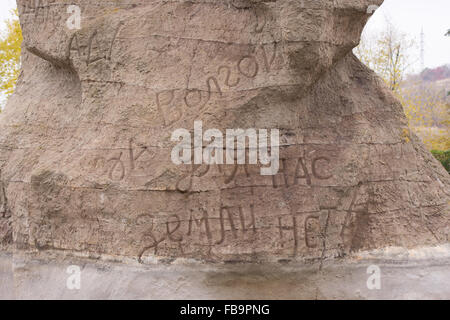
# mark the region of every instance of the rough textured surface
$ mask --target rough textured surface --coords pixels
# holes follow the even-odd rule
[[[204,262],[283,262],[297,260],[323,263],[328,258],[338,258],[357,251],[396,246],[408,248],[425,245],[432,246],[449,242],[449,175],[409,130],[400,105],[376,75],[361,64],[351,53],[368,18],[367,7],[382,0],[299,1],[279,0],[109,1],[17,0],[24,34],[23,68],[16,91],[0,118],[0,209],[0,243],[4,251],[19,251],[83,253],[94,258],[102,255],[134,259],[144,264],[157,261],[167,263],[183,258]],[[192,129],[194,120],[202,120],[204,128],[230,129],[241,128],[279,129],[281,134],[281,171],[274,177],[260,175],[258,166],[247,165],[177,166],[170,161],[172,131],[178,128]],[[66,12],[68,4],[78,4],[82,9],[82,30],[69,30],[65,23],[69,16]]]

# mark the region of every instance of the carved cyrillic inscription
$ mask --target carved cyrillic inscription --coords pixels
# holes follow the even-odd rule
[[[110,61],[112,56],[113,47],[122,25],[120,22],[115,28],[111,40],[103,39],[102,36],[98,30],[94,30],[87,36],[80,33],[73,33],[69,39],[68,43],[68,47],[66,55],[68,60],[76,58],[84,62],[88,66],[100,60]]]
[[[110,152],[113,154],[109,157],[101,156],[96,156],[91,163],[92,167],[90,169],[101,176],[105,176],[112,181],[121,181],[126,177],[131,175],[131,173],[137,170],[144,171],[155,156],[155,152],[145,145],[137,144],[131,138],[127,147],[122,151]]]
[[[238,89],[246,80],[250,81],[263,73],[269,73],[273,71],[274,63],[277,57],[279,57],[278,46],[276,42],[272,44],[267,44],[256,46],[256,50],[254,54],[244,55],[235,61],[234,65],[219,65],[216,72],[210,74],[206,74],[200,82],[202,85],[196,88],[176,89],[171,89],[155,92],[155,102],[159,113],[163,121],[164,127],[169,127],[178,122],[184,119],[189,115],[198,115],[205,110],[209,103],[211,104],[216,99],[223,98],[226,90],[231,88]]]

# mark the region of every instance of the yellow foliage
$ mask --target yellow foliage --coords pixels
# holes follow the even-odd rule
[[[20,64],[21,46],[23,39],[17,11],[18,10],[14,10],[14,19],[6,21],[7,28],[6,35],[0,39],[0,91],[7,97],[13,93],[18,76],[20,72]]]
[[[415,41],[398,31],[391,23],[387,21],[386,29],[378,34],[370,36],[364,33],[361,40],[360,45],[356,48],[354,52],[359,59],[370,68],[376,72],[386,83],[392,91],[398,90],[403,79],[405,73],[409,66],[410,57],[409,55],[410,51],[415,45]]]
[[[443,93],[430,83],[421,81],[417,83],[405,82],[404,77],[411,60],[411,51],[415,45],[413,40],[408,39],[406,35],[402,34],[391,24],[387,21],[386,30],[370,36],[364,33],[359,46],[353,51],[359,59],[381,77],[401,102],[411,130],[421,138],[428,149],[433,150],[450,150],[450,107]],[[404,141],[409,141],[409,130],[403,130],[400,135]]]
[[[421,84],[399,89],[396,94],[398,98],[401,102],[410,127],[423,141],[429,150],[450,150],[450,107],[443,97],[431,85]]]
[[[422,139],[426,147],[430,150],[441,150],[443,151],[450,150],[450,132],[449,128],[438,128],[420,127],[412,128],[418,136]]]
[[[411,139],[410,138],[410,130],[408,128],[404,128],[402,131],[401,136],[404,142],[409,143]]]

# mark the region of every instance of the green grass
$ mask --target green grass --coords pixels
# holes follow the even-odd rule
[[[450,150],[444,151],[434,150],[430,151],[432,152],[433,156],[441,162],[446,170],[450,173]]]

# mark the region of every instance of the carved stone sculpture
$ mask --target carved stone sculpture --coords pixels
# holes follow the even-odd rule
[[[402,107],[382,81],[352,54],[373,6],[381,5],[382,0],[233,0],[152,1],[130,0],[107,1],[17,0],[24,37],[22,69],[16,90],[0,118],[0,150],[1,186],[0,240],[3,251],[61,252],[86,255],[92,258],[107,256],[118,260],[133,259],[143,264],[190,259],[202,262],[248,262],[252,263],[302,261],[322,262],[327,259],[338,259],[354,252],[396,246],[408,248],[448,243],[450,230],[449,201],[449,175],[409,129]],[[195,121],[202,121],[203,129],[278,129],[280,133],[280,168],[275,176],[260,175],[260,164],[178,165],[171,162],[172,134],[178,127],[193,131]],[[68,6],[76,4],[81,10],[81,29],[68,28]]]

